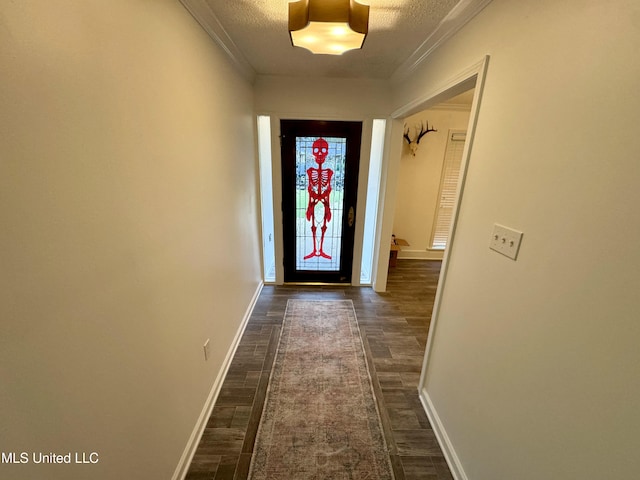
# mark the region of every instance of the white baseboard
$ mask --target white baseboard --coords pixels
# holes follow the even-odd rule
[[[171,480],[184,480],[196,451],[198,445],[204,432],[205,428],[221,389],[222,385],[230,366],[238,346],[249,320],[264,284],[260,282],[246,311],[240,326],[235,336],[221,368],[215,380],[195,426],[173,475]]]
[[[446,460],[452,475],[455,480],[468,480],[458,456],[457,455],[435,408],[429,396],[424,389],[419,389],[419,397],[436,436],[438,442]]]
[[[443,250],[410,250],[404,249],[399,252],[398,257],[400,259],[412,259],[435,260],[442,260],[444,252]]]

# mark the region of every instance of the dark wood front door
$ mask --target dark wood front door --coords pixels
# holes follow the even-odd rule
[[[350,283],[351,279],[353,257],[357,185],[362,127],[362,122],[282,120],[281,123],[284,255],[284,282]]]

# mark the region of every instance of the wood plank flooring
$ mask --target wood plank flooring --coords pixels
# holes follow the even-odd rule
[[[417,389],[441,262],[420,260],[398,260],[397,267],[390,269],[387,292],[379,294],[367,287],[333,286],[265,286],[258,300],[224,382],[219,396],[187,474],[187,480],[246,480],[258,426],[262,412],[269,378],[287,302],[291,298],[332,299],[351,299],[355,307],[382,419],[384,431],[396,480],[453,480],[418,397]]]

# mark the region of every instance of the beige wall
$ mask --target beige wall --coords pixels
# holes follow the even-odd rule
[[[255,104],[257,112],[271,114],[286,118],[350,119],[357,120],[369,117],[374,118],[383,118],[390,113],[390,88],[388,82],[381,80],[297,77],[258,76],[255,82]]]
[[[168,479],[174,472],[260,280],[252,90],[178,2],[126,0],[44,1],[2,1],[0,12],[0,450],[4,452],[98,452],[98,465],[0,465],[1,479]],[[202,345],[210,337],[213,357],[205,363]]]
[[[474,480],[517,479],[625,479],[637,477],[640,418],[638,414],[640,353],[639,293],[640,181],[640,155],[638,79],[640,75],[640,4],[634,0],[517,2],[494,0],[483,12],[438,50],[420,70],[394,88],[396,109],[415,99],[409,93],[425,94],[436,90],[488,53],[490,59],[458,225],[440,305],[424,391],[451,442],[467,478]],[[489,238],[494,221],[525,232],[519,259],[515,262],[488,249]]]
[[[431,250],[431,242],[435,217],[438,205],[443,165],[450,129],[466,131],[470,115],[469,111],[441,107],[426,110],[408,117],[404,121],[405,125],[410,128],[410,138],[416,139],[415,127],[421,124],[438,130],[427,134],[422,138],[414,157],[405,141],[400,162],[398,183],[403,186],[398,191],[395,210],[393,231],[396,237],[406,239],[410,245],[399,252],[399,258],[442,259],[442,250]]]

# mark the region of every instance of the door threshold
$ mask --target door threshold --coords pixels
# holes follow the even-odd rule
[[[348,286],[352,286],[352,284],[347,282],[348,283],[343,283],[335,282],[331,283],[323,282],[284,282],[284,286],[337,286],[341,287]]]

